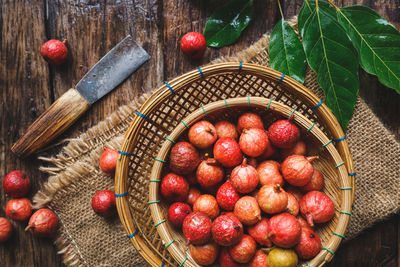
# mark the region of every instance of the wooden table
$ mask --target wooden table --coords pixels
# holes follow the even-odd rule
[[[48,177],[37,169],[41,164],[36,155],[26,160],[20,160],[11,153],[10,147],[24,131],[49,105],[69,88],[73,87],[87,71],[94,64],[111,48],[128,34],[134,35],[152,57],[150,61],[115,90],[95,105],[70,129],[53,143],[53,147],[42,153],[55,154],[62,145],[54,146],[59,141],[69,137],[76,137],[81,132],[98,123],[120,106],[129,102],[145,88],[157,87],[163,82],[192,69],[200,64],[204,64],[219,56],[230,55],[243,49],[251,44],[273,27],[280,17],[276,1],[255,0],[255,19],[245,31],[236,44],[220,49],[208,49],[202,62],[191,62],[179,51],[179,40],[186,32],[195,31],[202,32],[207,18],[222,1],[212,0],[175,0],[161,1],[157,0],[109,1],[38,0],[32,1],[10,0],[1,0],[0,5],[0,91],[2,96],[0,100],[1,135],[0,140],[0,176],[4,177],[6,173],[19,168],[28,173],[33,181],[30,197]],[[331,266],[353,266],[357,264],[365,266],[399,266],[400,216],[394,217],[368,230],[359,237],[341,246]],[[26,223],[13,222],[15,233],[10,241],[0,246],[0,260],[3,266],[62,266],[62,259],[57,254],[51,240],[35,238],[23,231]],[[362,73],[361,95],[398,138],[400,123],[398,106],[400,98],[394,91],[384,87],[378,83],[376,78]],[[50,38],[67,39],[70,53],[67,63],[60,67],[50,67],[42,58],[39,52],[41,44]],[[347,1],[340,1],[339,5],[348,5],[352,3],[362,3],[375,9],[399,28],[400,22],[400,4],[398,0],[362,1]],[[298,13],[303,1],[290,0],[282,4],[286,19]],[[4,216],[5,196],[1,193],[1,204],[0,216]]]

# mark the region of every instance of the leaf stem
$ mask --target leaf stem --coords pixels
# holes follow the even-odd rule
[[[339,9],[334,3],[332,0],[328,0],[328,1],[337,11]]]
[[[281,7],[280,0],[277,0],[278,4],[278,5],[282,19],[284,19],[284,15]]]
[[[317,8],[319,8],[318,1],[319,0],[315,0],[316,9]]]

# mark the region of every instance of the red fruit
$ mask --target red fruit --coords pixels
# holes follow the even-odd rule
[[[288,202],[288,197],[286,192],[278,185],[265,185],[260,188],[260,189],[257,196],[258,202],[259,205],[262,210],[267,213],[270,214],[278,213],[283,211],[287,208]]]
[[[251,236],[244,234],[238,243],[229,248],[229,252],[232,258],[237,262],[242,263],[246,263],[250,261],[255,254],[256,253],[257,245],[255,241]]]
[[[257,171],[259,176],[260,184],[262,185],[275,184],[273,185],[278,184],[283,187],[284,181],[284,180],[282,176],[279,171],[280,165],[278,162],[270,160],[262,162],[257,168]]]
[[[258,164],[257,159],[255,158],[249,158],[247,162],[247,164],[255,168],[257,168]]]
[[[218,139],[214,146],[213,153],[215,158],[219,162],[225,167],[233,167],[239,164],[243,159],[243,155],[241,151],[238,143],[233,138],[229,137],[226,137]]]
[[[217,134],[216,129],[213,124],[207,121],[203,120],[196,123],[192,126],[190,128],[188,134],[189,141],[196,147],[200,149],[205,149],[211,146],[217,139]]]
[[[238,134],[235,125],[227,121],[220,121],[215,124],[216,131],[218,138],[229,137],[230,137],[236,140],[238,138]]]
[[[298,221],[294,216],[287,213],[283,213],[276,215],[271,218],[268,223],[268,229],[269,233],[268,235],[270,239],[274,244],[283,248],[289,248],[295,246],[299,242],[301,233],[301,227]]]
[[[191,213],[184,219],[182,227],[183,233],[187,240],[190,244],[201,245],[206,243],[210,240],[211,236],[211,232],[212,222],[210,218],[205,214],[201,212],[195,211]]]
[[[219,246],[215,243],[211,242],[203,245],[191,245],[189,246],[190,250],[190,253],[195,262],[200,265],[204,265],[207,266],[213,264],[216,259],[218,255],[219,250]]]
[[[302,190],[305,191],[321,191],[324,185],[324,180],[323,176],[321,172],[315,169],[314,170],[313,174],[309,182],[305,185],[299,188]]]
[[[116,201],[114,192],[113,192],[109,190],[103,190],[101,191],[96,191],[95,195],[93,196],[91,204],[93,209],[95,213],[103,217],[109,217],[115,214],[116,212]]]
[[[271,143],[275,146],[279,148],[287,149],[293,147],[298,140],[299,140],[300,134],[298,127],[291,122],[287,120],[278,120],[269,127],[268,132],[269,139]]]
[[[16,170],[7,174],[3,180],[3,189],[6,195],[10,197],[21,197],[25,196],[28,192],[30,188],[30,180],[24,172]]]
[[[310,226],[314,226],[314,223],[324,223],[328,221],[333,218],[335,212],[334,205],[330,197],[323,193],[318,191],[311,191],[304,195],[299,204],[301,213],[305,217],[307,221]]]
[[[188,196],[186,200],[187,203],[192,206],[199,197],[200,197],[201,193],[197,188],[190,188],[188,194]]]
[[[219,263],[221,267],[241,267],[242,265],[233,260],[229,253],[229,249],[227,247],[223,247],[221,250],[219,258]]]
[[[288,197],[288,204],[286,210],[288,213],[294,216],[297,216],[299,212],[299,204],[295,197],[295,196],[291,195],[293,194],[287,193]]]
[[[212,236],[214,241],[218,244],[222,246],[230,246],[235,244],[239,242],[239,241],[243,235],[243,226],[239,219],[231,214],[227,214],[225,215],[221,215],[215,219],[212,225]]]
[[[197,184],[197,180],[196,173],[190,173],[192,174],[188,174],[186,177],[186,181],[187,179],[188,184],[192,186],[192,185],[196,185]]]
[[[269,139],[268,141],[268,136],[263,129],[252,128],[250,129],[244,129],[241,134],[239,140],[239,144],[240,148],[243,152],[245,154],[251,157],[257,157],[263,154],[267,147],[268,147]]]
[[[263,153],[260,157],[263,159],[278,158],[278,149],[274,147],[271,143],[272,142],[269,142],[267,147]],[[268,136],[268,131],[266,131],[265,132]]]
[[[234,214],[233,212],[232,212],[225,211],[220,214],[220,215],[233,216],[236,220],[237,218]]]
[[[101,156],[100,159],[100,167],[102,170],[104,172],[108,174],[112,174],[115,170],[118,157],[118,151],[110,148],[104,147],[104,151]]]
[[[220,166],[216,160],[212,158],[208,158],[208,159],[202,161],[198,167],[197,170],[196,175],[198,183],[203,187],[212,187],[216,185],[221,182],[224,177],[224,169]]]
[[[31,217],[28,223],[28,225],[25,229],[25,231],[29,230],[33,235],[38,236],[49,236],[53,235],[56,231],[58,227],[58,219],[56,215],[53,211],[43,208],[45,209],[40,209],[35,212]]]
[[[260,221],[261,219],[261,211],[256,199],[254,197],[250,196],[242,196],[236,203],[234,207],[234,213],[235,215],[243,224],[248,225],[253,225]]]
[[[188,195],[189,189],[189,185],[185,179],[183,177],[173,173],[169,173],[163,177],[161,183],[161,193],[164,198],[170,201],[175,202],[182,202],[186,200]]]
[[[51,64],[56,66],[60,65],[66,61],[68,54],[68,50],[66,46],[67,41],[65,38],[63,42],[62,42],[58,40],[51,39],[43,44],[40,51],[43,58]]]
[[[187,215],[189,215],[192,211],[189,205],[185,203],[179,202],[175,202],[169,207],[168,212],[168,219],[174,226],[179,228],[182,226],[183,222]]]
[[[294,186],[303,186],[307,184],[311,179],[314,169],[311,163],[314,159],[318,158],[318,156],[310,157],[306,157],[299,155],[293,155],[286,158],[283,162],[281,166],[281,170],[284,178],[288,183]]]
[[[265,254],[262,250],[258,250],[255,254],[254,256],[246,266],[247,267],[268,267],[268,258],[267,254]]]
[[[316,256],[320,251],[322,247],[321,241],[317,234],[313,231],[310,229],[306,228],[302,228],[300,240],[298,244],[296,245],[295,250],[299,257],[303,259],[310,259]]]
[[[21,198],[17,199],[12,199],[7,202],[5,209],[6,214],[10,219],[18,221],[22,221],[27,220],[30,216],[32,212],[32,209],[30,200],[26,198]]]
[[[9,220],[3,217],[0,217],[0,243],[7,241],[11,236],[12,234],[12,226]]]
[[[281,151],[281,155],[283,159],[284,159],[289,156],[294,155],[305,155],[306,153],[306,145],[304,141],[300,140],[291,148],[287,149],[282,149]]]
[[[258,129],[264,129],[264,126],[261,118],[258,114],[252,113],[244,113],[239,117],[237,125],[237,129],[239,133],[242,133],[242,130],[245,129],[257,128]]]
[[[201,161],[199,154],[195,147],[191,144],[187,142],[177,142],[172,148],[170,154],[170,162],[169,166],[172,171],[180,175],[185,175],[194,172]]]
[[[232,170],[230,178],[230,182],[237,192],[242,193],[249,193],[256,189],[257,186],[259,182],[259,179],[258,174],[255,168],[247,164],[246,163],[246,159],[244,159],[241,165],[240,165],[236,167]]]
[[[197,199],[193,205],[193,211],[197,211],[205,213],[208,216],[213,220],[214,219],[218,216],[220,212],[218,204],[214,196],[207,194],[203,194],[205,195],[202,195]]]
[[[192,59],[200,59],[203,55],[206,49],[206,41],[204,37],[201,33],[193,32],[189,32],[183,36],[180,44],[182,52],[187,56]]]
[[[216,199],[220,207],[225,210],[231,211],[234,209],[235,203],[239,200],[240,196],[229,181],[226,181],[225,183],[221,185],[217,192],[216,197]]]
[[[300,201],[303,196],[303,193],[297,188],[289,185],[286,189],[286,192],[291,194],[295,197],[298,202]]]
[[[262,218],[258,223],[247,228],[249,235],[253,237],[257,243],[261,245],[262,246],[271,247],[272,245],[271,241],[268,237],[268,219],[266,218]]]
[[[304,218],[302,218],[299,214],[296,218],[300,224],[302,228],[307,228],[311,230],[314,230],[314,227],[310,226]]]

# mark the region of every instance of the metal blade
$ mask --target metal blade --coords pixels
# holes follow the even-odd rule
[[[129,76],[133,72],[149,59],[150,57],[143,48],[136,43],[130,35],[128,35],[93,66],[85,76],[80,80],[76,86],[77,91],[91,104],[97,101],[112,90]]]

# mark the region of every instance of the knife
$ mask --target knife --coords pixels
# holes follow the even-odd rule
[[[67,129],[71,125],[95,102],[111,91],[150,58],[144,49],[136,43],[130,35],[128,35],[93,66],[89,71],[78,83],[75,87],[70,89],[58,99],[42,114],[38,118],[27,130],[25,134],[15,143],[11,149],[14,153],[20,157],[26,157],[34,152],[41,147],[47,144]]]

